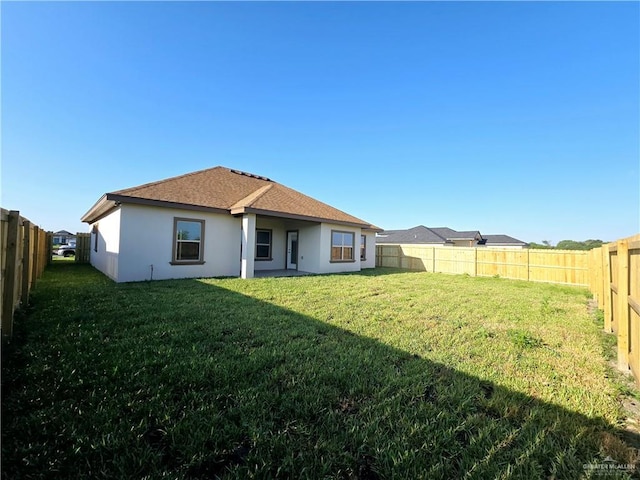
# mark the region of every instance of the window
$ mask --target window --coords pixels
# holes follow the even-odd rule
[[[365,262],[366,258],[366,237],[365,235],[361,235],[360,248],[360,260]]]
[[[352,232],[332,231],[331,234],[332,241],[331,246],[331,262],[350,261],[354,261],[354,252],[355,234]]]
[[[256,245],[255,260],[271,260],[272,258],[271,254],[272,250],[272,230],[260,229],[256,229]]]
[[[204,220],[198,220],[179,218],[174,218],[174,246],[173,263],[186,264],[203,263],[203,254]]]
[[[98,252],[98,242],[99,234],[98,236],[99,229],[99,225],[97,224],[95,224],[92,230],[94,231],[92,232],[94,235],[94,252]]]

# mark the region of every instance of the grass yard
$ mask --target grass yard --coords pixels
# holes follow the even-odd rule
[[[578,288],[502,280],[378,269],[357,274],[245,280],[223,279],[164,281],[116,285],[90,267],[61,261],[48,268],[33,295],[30,311],[16,321],[16,341],[3,349],[2,384],[2,466],[4,478],[187,479],[305,478],[368,479],[548,479],[599,478],[597,467],[608,455],[621,464],[637,460],[620,439],[619,390],[609,377],[601,326],[587,308],[588,292]],[[632,474],[630,469],[607,473],[607,478],[626,478]]]
[[[62,262],[71,263],[75,262],[75,254],[74,256],[70,256],[64,257],[65,256],[52,255],[52,262],[55,263]]]

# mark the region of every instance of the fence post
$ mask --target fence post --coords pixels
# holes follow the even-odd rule
[[[594,249],[594,254],[593,258],[597,266],[597,269],[595,273],[595,280],[593,290],[594,295],[596,295],[598,302],[599,308],[604,309],[605,294],[604,291],[604,280],[605,270],[604,257],[601,251],[603,247],[598,248],[600,249]]]
[[[596,291],[596,286],[598,283],[597,279],[598,277],[598,266],[596,262],[596,249],[593,249],[588,252],[588,262],[589,288],[597,305],[601,305],[602,300],[599,296],[599,292]]]
[[[16,287],[16,273],[18,257],[18,252],[19,224],[20,218],[19,211],[13,210],[9,212],[7,228],[7,243],[4,286],[3,297],[1,326],[3,335],[12,336],[14,300],[14,291]]]
[[[591,267],[592,271],[592,293],[597,302],[598,305],[601,309],[603,305],[603,299],[601,295],[601,288],[598,286],[603,282],[601,281],[603,272],[602,265],[602,255],[598,248],[591,251],[591,261],[593,266]]]
[[[53,232],[49,231],[45,233],[45,250],[46,258],[47,256],[46,262],[43,267],[46,266],[50,265],[52,263],[53,247],[52,249],[53,239]]]
[[[39,275],[39,266],[41,259],[40,244],[41,246],[40,232],[40,228],[34,225],[32,241],[33,247],[33,258],[31,264],[31,278],[30,289],[33,289],[35,287],[36,281]]]
[[[611,284],[613,283],[611,268],[611,256],[609,244],[605,244],[602,248],[603,264],[603,272],[601,284],[597,287],[602,291],[603,299],[604,321],[604,330],[609,333],[613,332],[612,323],[612,317],[613,313],[612,304]]]
[[[435,273],[436,271],[436,248],[434,247],[432,247],[432,272]]]
[[[27,220],[23,221],[24,236],[22,262],[22,277],[21,300],[21,305],[27,305],[29,296],[30,286],[30,277],[32,262],[32,257],[30,253],[32,241],[31,238],[31,222]]]
[[[473,271],[473,275],[474,277],[477,276],[477,272],[478,254],[478,247],[475,247],[474,250],[474,258]]]
[[[618,267],[618,282],[617,286],[618,290],[618,321],[617,344],[618,368],[624,371],[629,370],[628,354],[629,356],[629,307],[628,303],[629,289],[629,253],[628,242],[626,239],[618,241],[617,249]]]

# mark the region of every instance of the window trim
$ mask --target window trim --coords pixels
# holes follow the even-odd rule
[[[330,241],[330,263],[356,263],[355,256],[355,232],[351,231],[331,230]],[[352,259],[334,259],[332,254],[334,246],[333,243],[333,237],[334,233],[347,234],[352,236]],[[342,257],[344,254],[344,247],[342,244],[340,247],[342,250]]]
[[[255,248],[254,261],[273,261],[273,254],[272,256],[273,249],[273,230],[264,228],[255,228]],[[269,243],[268,245],[269,249],[269,253],[268,257],[258,257],[258,245],[265,246],[266,244],[262,243],[258,244],[258,232],[269,232]]]
[[[205,263],[204,258],[205,227],[205,219],[199,219],[180,217],[174,217],[173,226],[173,230],[172,259],[169,263],[172,265],[201,265]],[[201,233],[199,243],[200,246],[199,251],[199,260],[177,260],[177,245],[178,241],[177,234],[177,224],[179,221],[192,222],[201,224]]]
[[[361,233],[360,237],[360,261],[366,261],[366,246],[367,242],[366,239],[366,235]]]

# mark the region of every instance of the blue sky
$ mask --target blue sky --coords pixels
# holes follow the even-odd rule
[[[636,2],[455,2],[357,3],[107,2],[1,3],[2,208],[15,209],[48,230],[88,231],[79,218],[106,192],[219,165],[263,175],[389,230],[419,225],[508,234],[527,241],[598,238],[612,240],[640,232],[640,5]]]

